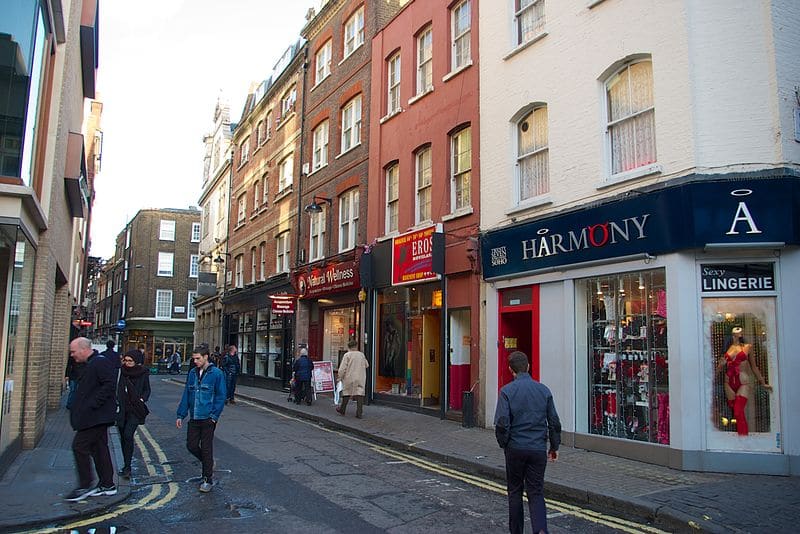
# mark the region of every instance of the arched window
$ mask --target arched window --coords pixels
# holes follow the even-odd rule
[[[546,105],[541,105],[533,109],[517,122],[517,169],[519,201],[523,201],[549,192],[549,162],[548,139],[548,114]]]

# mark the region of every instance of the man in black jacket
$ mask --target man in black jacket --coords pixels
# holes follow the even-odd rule
[[[120,354],[115,350],[115,341],[110,339],[106,343],[106,350],[99,353],[104,356],[109,360],[114,363],[116,368],[121,368],[121,361]]]
[[[83,500],[90,496],[113,495],[117,493],[113,477],[113,466],[108,445],[108,427],[114,423],[117,409],[115,390],[117,374],[116,364],[93,350],[89,339],[81,337],[73,340],[70,344],[70,354],[77,363],[86,363],[83,375],[78,384],[70,413],[70,422],[76,432],[72,446],[79,479],[79,486],[65,496],[65,500],[74,502]],[[99,479],[98,485],[93,487],[92,460]]]

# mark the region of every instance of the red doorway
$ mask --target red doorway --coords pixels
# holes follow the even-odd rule
[[[515,351],[525,352],[529,359],[531,376],[538,381],[540,374],[539,334],[539,289],[538,285],[524,287],[512,288],[500,291],[498,341],[498,389],[512,380],[512,376],[507,363],[508,355]]]

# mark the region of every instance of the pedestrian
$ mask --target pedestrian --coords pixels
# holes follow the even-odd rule
[[[65,381],[68,387],[68,394],[66,404],[67,410],[71,409],[73,401],[78,385],[78,383],[83,374],[86,364],[76,362],[72,356],[68,354],[68,359],[65,374]]]
[[[215,346],[214,350],[210,355],[210,361],[216,365],[216,366],[221,367],[221,363],[222,357],[220,350],[220,346]],[[191,369],[191,364],[190,367]]]
[[[145,361],[145,345],[141,344],[140,344],[136,350],[135,361],[136,364],[140,365],[144,365]]]
[[[119,408],[117,414],[116,422],[119,432],[124,462],[124,467],[117,473],[124,478],[131,478],[131,463],[134,446],[134,437],[137,427],[145,423],[145,419],[149,412],[146,404],[151,392],[149,377],[149,369],[135,363],[136,350],[129,350],[121,359],[122,365],[117,386],[117,400]]]
[[[226,378],[226,385],[227,395],[226,404],[235,404],[235,393],[237,378],[241,370],[241,365],[237,350],[237,346],[232,344],[225,355],[222,360],[222,365]]]
[[[209,361],[209,352],[207,347],[201,346],[193,349],[192,358],[195,367],[188,373],[184,390],[177,412],[176,428],[181,429],[183,418],[189,417],[186,444],[188,451],[202,462],[202,481],[198,488],[200,492],[206,493],[211,491],[213,486],[213,440],[216,426],[225,404],[226,392],[225,377],[222,371]]]
[[[169,374],[180,374],[180,367],[181,363],[180,352],[176,351],[170,355],[169,360]]]
[[[494,420],[496,437],[505,454],[507,486],[509,509],[509,529],[512,534],[523,533],[524,515],[522,497],[524,488],[527,494],[529,511],[534,533],[547,533],[547,520],[543,489],[544,477],[547,460],[556,461],[561,440],[561,425],[549,387],[532,379],[529,373],[529,364],[527,356],[518,350],[508,356],[508,366],[515,379],[500,390]]]
[[[119,352],[114,350],[115,346],[114,340],[109,339],[106,343],[106,350],[99,353],[114,363],[115,367],[119,368],[121,365],[120,356]]]
[[[349,351],[345,353],[339,366],[338,373],[338,380],[342,382],[342,389],[341,393],[342,397],[341,404],[336,410],[340,415],[345,416],[347,405],[351,396],[354,396],[357,404],[356,414],[356,418],[362,419],[363,413],[363,405],[365,392],[366,378],[366,371],[369,366],[368,362],[364,353],[358,350],[358,342],[352,339],[348,344]]]
[[[92,348],[90,339],[80,337],[73,340],[69,345],[71,357],[78,363],[86,363],[83,374],[79,381],[70,412],[70,422],[76,432],[72,445],[80,485],[65,496],[65,500],[74,502],[83,500],[90,496],[114,495],[118,492],[113,479],[114,471],[108,444],[108,427],[114,424],[117,406],[115,395],[115,384],[117,372],[115,364]],[[97,485],[93,486],[92,461],[99,480]]]
[[[306,405],[312,405],[313,393],[311,389],[311,380],[314,366],[313,362],[308,356],[308,352],[306,348],[301,348],[298,358],[294,361],[293,368],[294,377],[298,384],[297,389],[297,393],[295,397],[295,404],[299,404],[305,399]]]

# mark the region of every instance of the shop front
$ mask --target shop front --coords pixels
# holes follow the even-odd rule
[[[127,321],[126,329],[118,332],[118,347],[121,354],[132,349],[142,349],[145,356],[144,365],[166,371],[168,359],[176,352],[180,353],[183,364],[183,370],[187,368],[189,358],[194,347],[193,322],[184,320],[170,322],[151,320],[132,319]]]
[[[800,308],[792,304],[800,294],[800,281],[788,274],[800,269],[800,229],[796,223],[800,197],[800,182],[795,176],[775,175],[686,180],[683,184],[610,200],[604,204],[485,233],[481,246],[486,291],[487,405],[495,405],[499,388],[511,379],[505,362],[509,353],[518,349],[529,355],[533,375],[552,388],[565,427],[565,444],[682,469],[752,473],[796,474],[800,469],[800,418],[789,408],[800,401],[790,387],[787,371],[800,371],[800,364],[791,355],[783,326],[800,320]],[[487,409],[485,423],[491,427],[492,412]]]

